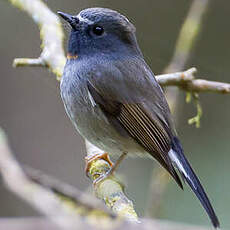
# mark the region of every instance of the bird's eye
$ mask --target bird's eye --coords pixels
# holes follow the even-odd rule
[[[99,26],[94,26],[92,31],[93,31],[94,34],[98,36],[101,36],[104,32],[104,31],[103,27]]]

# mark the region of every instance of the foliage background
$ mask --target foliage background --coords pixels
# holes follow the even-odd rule
[[[8,134],[12,148],[20,162],[24,163],[54,176],[83,190],[88,190],[89,182],[84,173],[84,147],[82,138],[75,131],[65,113],[59,94],[59,86],[52,74],[41,68],[30,68],[12,69],[12,62],[15,57],[37,57],[40,53],[40,44],[38,28],[28,16],[13,7],[6,1],[0,1],[0,54],[0,79],[0,124]],[[193,106],[185,104],[183,91],[178,101],[179,105],[177,128],[187,156],[204,185],[220,218],[223,227],[230,227],[229,211],[230,201],[229,163],[230,159],[229,150],[230,146],[229,137],[230,99],[228,95],[206,94],[200,96],[204,112],[200,129],[187,125],[187,119],[194,115],[195,111]],[[46,2],[53,11],[60,10],[74,14],[85,8],[97,6],[115,9],[128,16],[136,26],[139,43],[147,61],[155,73],[161,73],[170,60],[174,50],[175,44],[179,31],[192,1],[188,0],[141,0],[126,1],[90,0],[47,0]],[[230,2],[222,0],[210,0],[210,5],[203,22],[203,28],[197,41],[187,67],[196,66],[199,71],[199,76],[212,80],[230,82],[229,74],[230,68],[230,51],[229,47],[230,35],[229,22]],[[169,185],[158,214],[159,218],[198,224],[209,224],[209,220],[196,199],[187,187],[183,193],[172,180]],[[119,172],[124,182],[127,186],[127,192],[134,201],[138,212],[142,217],[146,207],[152,168],[159,165],[146,159],[128,159],[122,165]],[[37,215],[37,213],[8,192],[0,183],[0,216],[18,216]]]

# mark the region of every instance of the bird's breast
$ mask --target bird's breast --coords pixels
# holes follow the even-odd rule
[[[88,90],[87,79],[88,74],[81,71],[77,70],[76,66],[70,65],[70,62],[65,68],[60,87],[62,100],[63,100],[65,107],[67,113],[75,127],[81,135],[87,139],[92,143],[101,149],[107,152],[111,152],[115,154],[120,154],[123,152],[132,152],[132,155],[143,155],[143,151],[142,147],[135,143],[131,137],[123,136],[112,126],[110,122],[101,109],[99,105],[95,103],[92,96]]]

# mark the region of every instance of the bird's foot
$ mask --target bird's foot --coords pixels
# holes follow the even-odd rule
[[[104,180],[106,179],[113,174],[113,170],[112,169],[114,168],[112,168],[105,173],[98,176],[93,182],[93,186],[95,187]]]
[[[95,154],[92,156],[88,156],[85,158],[86,162],[86,167],[85,172],[86,170],[86,175],[90,177],[93,181],[93,185],[96,186],[101,182],[113,174],[116,170],[127,154],[126,152],[125,152],[121,154],[121,155],[118,159],[115,164],[113,164],[109,157],[108,153],[99,154]],[[97,159],[102,159],[108,163],[108,164],[105,165],[105,163],[101,164],[98,162],[96,162],[100,164],[97,164],[97,170],[92,170],[96,168],[92,165],[94,162],[95,164]]]
[[[113,162],[111,161],[108,153],[102,153],[98,154],[94,154],[93,156],[86,156],[85,159],[86,165],[85,172],[88,177],[89,170],[92,163],[96,160],[100,159],[105,160],[109,164],[112,169],[113,167]]]

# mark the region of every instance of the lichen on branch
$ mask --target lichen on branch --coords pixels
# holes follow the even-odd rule
[[[41,45],[42,51],[40,57],[35,59],[25,58],[19,58],[15,59],[13,64],[15,67],[20,66],[43,66],[47,67],[56,75],[59,80],[61,77],[66,60],[64,53],[63,46],[63,41],[64,35],[61,23],[57,15],[52,12],[43,1],[39,0],[9,0],[11,4],[23,11],[25,11],[34,21],[38,26],[40,30],[40,35],[42,43]]]

